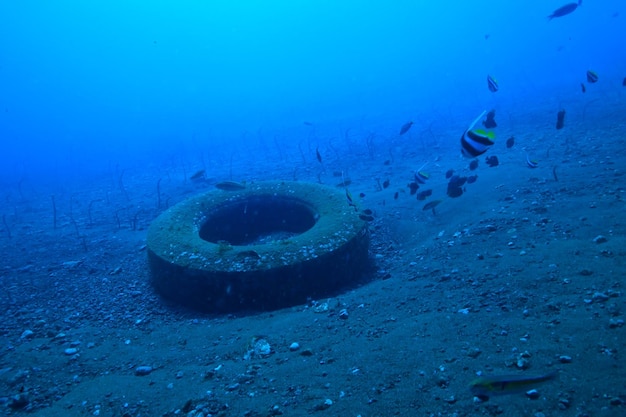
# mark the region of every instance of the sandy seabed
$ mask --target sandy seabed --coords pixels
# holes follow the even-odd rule
[[[618,104],[575,111],[564,129],[520,123],[498,128],[500,140],[487,154],[499,156],[500,166],[487,168],[482,155],[478,169],[470,173],[467,160],[458,157],[458,130],[430,128],[427,134],[415,125],[407,136],[389,138],[355,131],[333,140],[310,135],[303,140],[216,154],[202,166],[197,159],[148,164],[108,173],[88,182],[42,185],[32,178],[5,187],[3,212],[1,290],[0,408],[3,413],[42,416],[271,416],[275,415],[380,416],[616,416],[626,413],[625,325],[626,217],[625,210],[626,122],[624,105]],[[361,284],[325,299],[272,312],[214,316],[186,310],[161,299],[151,288],[144,241],[149,223],[165,208],[222,180],[253,181],[275,179],[321,182],[333,187],[347,178],[359,206],[373,210],[371,256],[376,266]],[[467,387],[477,374],[542,375],[557,371],[559,378],[537,387],[536,399],[521,393],[477,401]],[[479,177],[459,198],[446,197],[446,170]],[[430,200],[417,201],[406,186],[423,164],[431,179],[419,189],[433,189]],[[272,347],[268,355],[249,353],[261,337]],[[206,168],[207,181],[196,185],[187,179],[194,170]],[[434,213],[421,207],[434,199],[443,200]],[[526,153],[540,164],[533,170],[526,165]],[[508,150],[503,141],[513,134],[516,144]],[[53,224],[52,194],[56,204],[56,229]],[[315,150],[319,146],[324,164],[316,161]],[[329,309],[315,308],[325,302]]]

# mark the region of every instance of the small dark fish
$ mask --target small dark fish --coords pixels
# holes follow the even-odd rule
[[[460,197],[464,193],[463,185],[467,182],[467,177],[462,177],[457,175],[453,175],[450,180],[447,187],[447,195],[452,198]]]
[[[623,79],[622,86],[626,86],[626,77]]]
[[[366,215],[373,215],[373,211],[370,209],[363,209],[361,212]]]
[[[423,211],[431,209],[433,213],[433,215],[436,215],[435,208],[444,200],[434,200],[427,203],[425,204],[422,209]]]
[[[417,200],[422,201],[426,199],[428,197],[432,195],[432,189],[428,189],[420,192],[417,194]]]
[[[588,70],[586,74],[587,80],[590,83],[596,83],[598,80],[598,75],[595,71],[589,70]]]
[[[394,194],[394,200],[397,200],[399,196],[399,192],[396,191]]]
[[[322,163],[322,157],[319,151],[319,148],[316,148],[316,157],[319,163]]]
[[[305,124],[303,125],[309,126],[313,126],[313,123],[306,121],[302,122]]]
[[[384,189],[388,188],[390,184],[390,180],[388,179],[387,179],[383,182],[383,185],[382,183],[383,189]]]
[[[586,91],[586,87],[584,83],[579,84],[581,85],[581,89],[582,93],[585,93]]]
[[[448,184],[447,191],[447,195],[452,198],[456,198],[461,196],[462,195],[464,191],[462,187],[460,186],[455,185],[451,184]]]
[[[563,128],[564,126],[564,124],[565,110],[560,110],[557,115],[557,119],[556,128],[558,130]]]
[[[446,179],[449,179],[454,174],[454,170],[452,169],[451,169],[447,171],[445,175]]]
[[[470,184],[475,183],[477,179],[477,175],[472,175],[467,178],[467,183]]]
[[[578,3],[569,3],[557,9],[550,15],[548,17],[549,20],[552,20],[553,18],[562,17],[569,14],[573,12],[582,4],[582,0],[579,0]]]
[[[477,169],[479,163],[477,159],[475,159],[470,162],[469,167],[470,170],[474,170]]]
[[[408,186],[410,190],[410,195],[414,195],[417,191],[419,188],[419,184],[416,182],[411,182]]]
[[[486,164],[490,167],[495,167],[499,165],[499,161],[497,157],[498,156],[493,155],[491,156],[486,157]]]
[[[374,217],[370,215],[363,214],[359,214],[359,218],[364,221],[370,222],[374,220]]]
[[[365,193],[361,192],[359,195],[360,198],[364,198],[366,196]]]
[[[203,169],[196,172],[192,175],[190,176],[190,180],[194,181],[198,181],[205,180],[206,178],[206,171]]]
[[[215,187],[221,190],[229,191],[233,191],[242,190],[246,188],[245,184],[240,183],[232,181],[226,181],[215,184]]]
[[[489,39],[491,35],[489,34],[485,34],[484,37],[485,40],[488,40]]]
[[[486,118],[482,123],[485,127],[485,128],[489,128],[488,129],[497,127],[497,124],[495,120],[495,110],[492,110],[487,113]]]
[[[399,134],[402,135],[406,134],[405,133],[409,131],[409,130],[413,124],[413,123],[414,122],[410,121],[406,123],[401,127]]]
[[[488,75],[487,80],[488,88],[490,91],[495,93],[496,92],[499,90],[499,86],[497,81],[492,75]]]
[[[558,375],[557,371],[549,374],[540,376],[505,375],[485,376],[481,376],[470,383],[470,390],[475,396],[485,400],[492,396],[520,393],[529,391],[540,384],[555,379]]]
[[[512,136],[508,138],[506,142],[506,147],[508,148],[512,148],[514,146],[515,142],[515,140],[513,136]]]
[[[450,185],[459,186],[459,187],[464,185],[466,183],[467,179],[467,177],[455,175],[450,179],[449,184]]]

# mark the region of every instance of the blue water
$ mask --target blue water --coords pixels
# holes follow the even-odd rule
[[[337,136],[340,129],[357,128],[391,138],[406,121],[415,120],[414,132],[438,121],[459,134],[481,110],[494,107],[512,114],[540,103],[551,105],[550,124],[561,103],[581,98],[580,86],[590,68],[599,74],[599,82],[587,89],[606,94],[623,94],[622,80],[626,75],[626,49],[623,5],[618,1],[587,1],[570,15],[548,21],[547,16],[564,3],[557,1],[496,2],[490,1],[447,1],[437,2],[287,1],[75,2],[4,2],[0,7],[0,176],[11,183],[25,177],[73,177],[108,169],[112,165],[126,167],[161,159],[183,149],[210,154],[225,146],[245,146],[247,142],[280,138],[287,143],[296,143],[310,134],[303,122],[314,124],[318,131]],[[493,74],[501,88],[496,94],[487,90],[486,75]],[[457,151],[457,134],[444,145]]]

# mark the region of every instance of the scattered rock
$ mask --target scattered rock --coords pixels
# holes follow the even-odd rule
[[[135,375],[138,376],[146,376],[150,374],[153,370],[154,369],[150,366],[138,366],[135,370]]]
[[[295,342],[294,342],[289,346],[289,350],[291,351],[295,351],[299,350],[300,346],[299,343]]]
[[[25,331],[21,334],[20,339],[32,339],[34,336],[34,332],[30,330],[26,329],[28,330],[23,330]]]
[[[601,235],[597,235],[593,240],[594,243],[599,244],[607,242],[608,240],[605,236]]]

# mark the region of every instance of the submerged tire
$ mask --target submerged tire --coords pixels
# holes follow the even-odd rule
[[[294,182],[264,182],[251,185],[242,190],[230,191],[216,190],[187,199],[164,212],[150,225],[147,237],[148,258],[154,287],[162,296],[189,307],[210,312],[263,311],[304,303],[310,298],[314,299],[328,295],[360,278],[368,265],[369,235],[367,225],[349,205],[343,192],[317,184]]]

